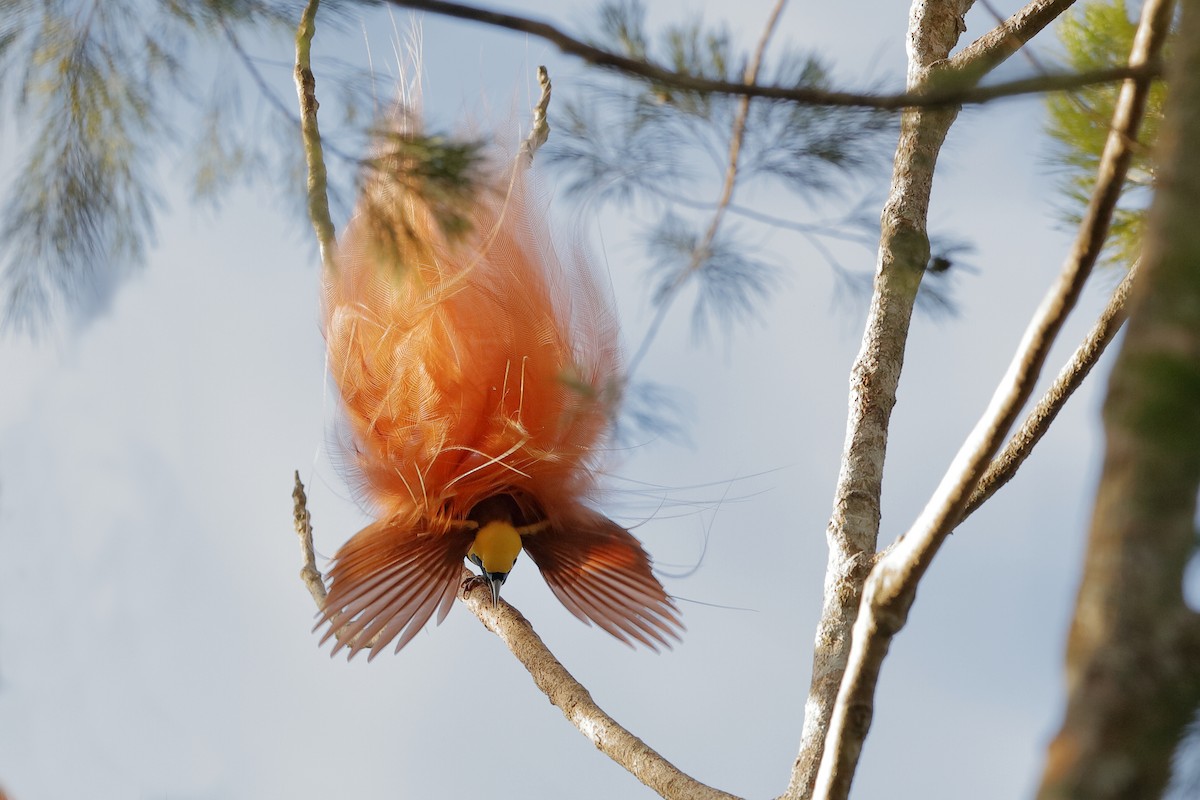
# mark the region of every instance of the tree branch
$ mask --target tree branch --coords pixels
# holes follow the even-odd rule
[[[482,23],[535,36],[551,43],[567,54],[578,57],[592,65],[615,70],[679,90],[703,93],[719,93],[825,106],[856,107],[897,110],[909,108],[933,108],[981,103],[1000,98],[1033,93],[1067,90],[1132,78],[1144,79],[1161,75],[1161,65],[1156,61],[1139,66],[1099,69],[1081,73],[1069,73],[1041,76],[982,87],[974,86],[973,81],[943,82],[916,87],[910,84],[909,91],[892,95],[830,91],[808,87],[760,85],[709,79],[678,72],[602,49],[571,36],[551,24],[530,18],[442,0],[386,0],[394,5]]]
[[[293,504],[294,526],[300,542],[303,565],[300,576],[310,593],[319,611],[324,609],[327,594],[322,574],[316,565],[311,520],[311,516],[307,508],[307,498],[298,471],[294,475]]]
[[[734,796],[707,786],[686,775],[605,713],[594,701],[587,689],[574,678],[553,655],[520,612],[502,599],[497,607],[493,607],[491,595],[485,586],[473,582],[470,589],[460,592],[459,597],[490,631],[499,637],[530,674],[535,684],[575,727],[599,749],[644,784],[665,798],[695,798],[699,800],[734,800]],[[464,568],[464,580],[474,575]]]
[[[531,164],[537,151],[548,139],[550,128],[547,119],[547,113],[552,91],[552,85],[546,66],[539,66],[536,73],[540,91],[539,99],[533,108],[531,130],[521,146],[520,153],[526,160],[526,165]]]
[[[308,175],[307,184],[307,203],[309,215],[317,238],[323,267],[328,272],[335,270],[336,235],[329,208],[327,188],[327,178],[317,118],[318,104],[315,93],[315,79],[311,67],[311,45],[315,30],[315,20],[320,0],[309,0],[302,14],[296,36],[296,62],[294,74],[300,106],[301,130]]]
[[[1143,113],[1150,80],[1125,83],[1119,97],[1092,198],[1071,253],[1055,286],[1042,302],[987,410],[966,440],[934,494],[914,524],[878,562],[867,579],[857,620],[854,625],[852,649],[830,722],[826,746],[817,781],[816,797],[846,797],[870,721],[878,676],[893,637],[905,624],[918,584],[945,539],[959,519],[984,470],[1033,389],[1051,345],[1076,300],[1102,248],[1131,156],[1129,142],[1134,141]],[[1129,61],[1135,65],[1146,63],[1160,48],[1169,27],[1171,7],[1169,0],[1147,0]]]
[[[940,110],[916,109],[903,114],[890,192],[881,215],[881,234],[873,293],[860,350],[851,371],[846,434],[832,512],[826,532],[829,549],[821,617],[817,626],[811,683],[806,702],[801,744],[786,795],[789,800],[812,797],[838,692],[849,657],[852,627],[858,613],[863,584],[871,568],[879,531],[881,491],[890,416],[895,403],[913,307],[930,253],[927,222],[934,170],[943,141],[958,112],[955,108]],[[946,58],[962,33],[962,20],[971,0],[916,0],[911,6],[908,36],[908,89],[918,94],[930,84],[935,66]],[[848,790],[850,774],[844,776]]]
[[[1097,321],[1049,388],[1028,415],[1019,429],[1010,439],[1002,452],[994,458],[972,494],[959,524],[974,512],[1012,478],[1048,429],[1069,398],[1090,372],[1127,319],[1126,302],[1139,268],[1135,262],[1117,286]]]

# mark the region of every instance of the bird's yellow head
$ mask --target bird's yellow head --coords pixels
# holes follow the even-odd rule
[[[498,603],[500,589],[513,567],[522,548],[520,534],[512,524],[504,521],[490,521],[479,528],[468,553],[468,560],[480,567],[484,579],[491,588],[494,606]]]

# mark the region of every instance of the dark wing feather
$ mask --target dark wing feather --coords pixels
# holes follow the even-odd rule
[[[370,645],[372,659],[391,641],[399,637],[395,649],[398,653],[438,611],[437,622],[441,623],[452,605],[458,586],[464,559],[474,533],[468,530],[433,533],[385,519],[367,527],[350,539],[339,551],[329,572],[331,583],[318,627],[326,623],[331,626],[320,642],[336,636],[337,642],[331,654],[349,647],[349,658]]]
[[[522,537],[523,547],[541,571],[548,585],[566,608],[585,623],[596,625],[627,644],[633,639],[655,650],[661,645],[670,649],[670,639],[678,639],[683,629],[676,607],[653,574],[650,558],[636,538],[623,528],[595,511],[581,507],[566,520]]]

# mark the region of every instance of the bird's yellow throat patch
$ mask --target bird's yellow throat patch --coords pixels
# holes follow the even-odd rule
[[[477,532],[468,555],[477,557],[486,572],[499,573],[506,573],[510,572],[522,548],[520,535],[514,526],[506,522],[492,521],[481,527]]]

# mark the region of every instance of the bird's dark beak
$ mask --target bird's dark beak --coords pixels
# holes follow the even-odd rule
[[[493,607],[497,606],[500,598],[500,588],[506,580],[508,573],[482,571],[483,576],[488,585],[491,590],[493,601]]]

